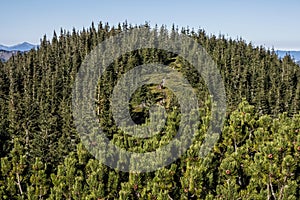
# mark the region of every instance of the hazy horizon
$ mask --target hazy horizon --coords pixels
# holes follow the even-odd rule
[[[256,46],[263,46],[268,49],[283,50],[300,50],[300,40],[299,36],[300,28],[297,24],[300,17],[300,2],[295,0],[285,1],[260,1],[256,0],[249,2],[211,0],[213,1],[197,1],[193,0],[183,2],[166,0],[162,2],[155,0],[150,2],[136,1],[134,0],[127,2],[117,0],[105,2],[93,0],[86,2],[75,0],[71,2],[54,0],[40,1],[35,0],[25,1],[6,1],[2,3],[0,17],[8,20],[1,20],[0,44],[7,46],[11,46],[25,42],[33,44],[38,44],[45,33],[50,40],[55,30],[59,34],[61,28],[71,32],[74,26],[77,30],[89,27],[93,21],[96,25],[99,21],[108,22],[112,27],[127,20],[131,24],[143,24],[146,20],[152,26],[164,24],[170,27],[174,24],[179,27],[188,27],[196,29],[204,29],[207,33],[217,35],[221,34],[233,39],[240,38],[244,39],[247,43],[251,43]]]

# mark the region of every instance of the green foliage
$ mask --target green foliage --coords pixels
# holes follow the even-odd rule
[[[103,165],[90,154],[80,141],[72,117],[72,87],[78,70],[84,57],[103,40],[120,32],[134,27],[125,22],[114,28],[100,22],[97,29],[94,24],[87,30],[68,32],[62,29],[59,36],[55,33],[50,43],[45,36],[41,41],[39,49],[13,56],[8,62],[0,65],[0,156],[1,160],[0,177],[0,199],[163,199],[300,199],[300,189],[300,68],[287,56],[280,61],[273,50],[267,50],[262,47],[254,47],[242,40],[227,39],[223,36],[207,36],[203,29],[197,32],[186,29],[181,29],[181,34],[185,34],[193,38],[206,49],[218,66],[222,75],[226,89],[228,110],[221,137],[210,153],[204,159],[198,154],[209,126],[211,110],[211,102],[208,90],[202,78],[184,58],[169,52],[152,49],[142,49],[123,55],[114,61],[98,82],[96,92],[95,108],[101,126],[113,143],[121,148],[136,152],[144,152],[153,151],[172,140],[177,130],[180,119],[180,106],[176,97],[171,90],[153,84],[140,87],[132,96],[129,105],[133,120],[141,124],[149,124],[149,110],[152,105],[164,106],[168,117],[161,132],[150,138],[135,138],[118,129],[114,122],[110,108],[110,96],[119,78],[129,70],[139,65],[154,62],[164,64],[181,73],[195,89],[197,94],[201,122],[192,144],[188,151],[172,164],[150,173],[120,172]],[[154,35],[163,34],[173,38],[176,31],[173,26],[170,35],[165,27],[155,28],[150,33]]]

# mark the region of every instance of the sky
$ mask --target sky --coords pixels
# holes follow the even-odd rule
[[[196,29],[202,28],[209,34],[213,34],[217,35],[222,34],[233,39],[242,38],[248,42],[258,46],[262,45],[269,49],[294,50],[300,50],[300,0],[294,0],[207,0],[205,1],[199,0],[130,0],[33,0],[7,0],[0,3],[0,44],[9,46],[21,43],[26,41],[33,44],[39,44],[41,38],[46,34],[48,38],[51,38],[54,30],[59,34],[61,28],[71,31],[73,27],[80,30],[84,27],[90,27],[91,23],[108,22],[111,26],[127,20],[128,23],[141,25],[146,21],[153,26],[156,24],[160,25],[164,24],[170,27],[174,24],[179,27],[188,27]]]

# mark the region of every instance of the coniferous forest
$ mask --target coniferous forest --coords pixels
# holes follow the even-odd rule
[[[51,38],[43,37],[37,50],[32,50],[23,54],[16,54],[6,62],[0,62],[0,153],[1,160],[0,173],[0,199],[162,199],[249,199],[296,200],[300,198],[300,68],[289,55],[280,60],[273,50],[255,46],[241,39],[231,39],[224,36],[209,35],[203,30],[178,29],[174,26],[168,29],[164,26],[151,28],[152,32],[171,36],[175,33],[193,38],[204,48],[214,61],[219,69],[225,85],[227,110],[226,117],[219,140],[205,157],[198,156],[198,150],[204,139],[209,126],[211,107],[210,95],[201,76],[181,57],[173,53],[150,49],[140,49],[115,60],[99,81],[95,97],[96,112],[99,119],[99,124],[113,143],[124,149],[136,152],[154,151],[159,147],[166,144],[174,137],[181,115],[175,107],[180,107],[177,97],[167,88],[154,85],[144,85],[136,90],[129,103],[132,119],[138,124],[149,123],[149,105],[160,104],[166,109],[167,119],[165,126],[159,134],[147,139],[131,137],[118,129],[111,114],[110,105],[110,95],[120,76],[136,66],[153,62],[164,64],[182,73],[193,87],[197,87],[200,117],[200,124],[195,135],[195,139],[189,149],[172,164],[152,172],[143,173],[118,171],[103,164],[90,153],[82,143],[75,126],[72,111],[72,89],[78,70],[86,56],[101,42],[123,31],[138,27],[125,23],[114,26],[100,22],[82,30],[62,30]],[[146,22],[142,27],[151,27]]]

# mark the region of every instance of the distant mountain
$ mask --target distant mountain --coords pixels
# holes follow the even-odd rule
[[[23,42],[23,43],[12,46],[8,46],[0,45],[0,50],[9,51],[19,51],[23,52],[28,51],[32,49],[37,48],[37,45],[34,45],[27,42]]]
[[[18,52],[24,52],[32,50],[30,49],[35,49],[39,46],[31,44],[27,42],[23,42],[23,43],[12,46],[8,46],[0,45],[0,61],[4,62],[8,60],[10,57]]]
[[[281,58],[285,57],[283,56],[289,55],[293,58],[294,58],[296,62],[299,62],[300,60],[300,51],[288,51],[279,50],[275,51],[277,55]]]
[[[2,45],[0,45],[0,50],[7,51],[8,51],[8,49],[9,47]]]

